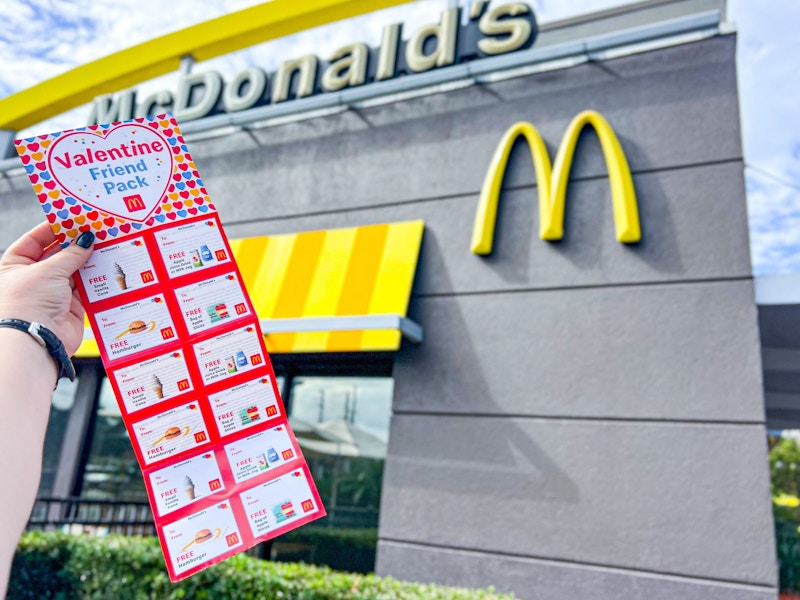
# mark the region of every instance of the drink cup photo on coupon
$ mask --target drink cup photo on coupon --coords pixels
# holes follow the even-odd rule
[[[185,393],[193,391],[192,381],[186,363],[183,351],[178,350],[152,359],[115,370],[111,372],[119,388],[121,398],[129,414]]]
[[[150,483],[159,515],[165,515],[191,504],[198,500],[225,489],[223,480],[214,452],[210,451],[203,454],[153,472],[149,474]]]
[[[200,371],[203,383],[207,384],[240,374],[265,364],[265,359],[261,344],[260,334],[254,326],[249,325],[201,342],[194,345],[194,352]]]
[[[305,471],[298,469],[273,480],[247,490],[240,495],[246,512],[253,536],[257,537],[290,525],[301,518],[317,512],[319,508],[314,500]]]
[[[163,261],[170,277],[177,277],[192,272],[230,262],[230,258],[224,243],[220,228],[215,220],[208,219],[203,221],[190,223],[159,231],[156,238]]]
[[[148,419],[138,422],[133,425],[136,441],[146,464],[150,464],[192,448],[208,443],[209,439],[201,411],[197,402],[190,403],[162,413]]]
[[[220,504],[164,526],[162,530],[166,543],[170,564],[177,574],[185,572],[225,553],[242,544],[241,538],[234,515],[229,502],[222,502]]]
[[[97,324],[102,342],[108,356],[111,360],[153,348],[174,340],[177,334],[163,295],[158,295],[97,313]]]
[[[237,484],[275,469],[299,457],[292,444],[287,427],[280,425],[226,445],[225,450],[233,473],[234,479]]]
[[[217,326],[226,324],[236,319],[249,315],[249,311],[242,287],[235,272],[223,275],[205,280],[176,290],[176,295],[186,326],[190,333],[196,333]]]
[[[271,378],[267,376],[235,386],[218,393],[209,395],[209,400],[220,437],[254,426],[259,425],[269,420],[280,418],[282,414],[273,389]]]
[[[137,238],[121,243],[96,249],[85,266],[78,271],[90,302],[112,297],[153,284],[157,283],[157,277],[146,245],[142,238]]]

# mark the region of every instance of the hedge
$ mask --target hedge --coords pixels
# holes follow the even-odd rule
[[[775,526],[776,534],[777,554],[779,569],[780,591],[785,592],[800,592],[800,536],[797,524],[790,521],[779,519],[776,515]]]
[[[233,557],[177,584],[169,582],[160,548],[155,538],[131,538],[119,536],[96,537],[34,532],[23,535],[14,560],[7,599],[12,600],[154,600],[194,599],[199,600],[261,600],[267,598],[285,600],[468,600],[509,600],[514,596],[487,590],[471,590],[401,582],[390,578],[337,572],[328,568],[294,563],[267,562],[241,554]]]

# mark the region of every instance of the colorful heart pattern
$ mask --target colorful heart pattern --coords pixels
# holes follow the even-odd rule
[[[62,246],[66,246],[82,232],[91,230],[101,242],[166,223],[171,223],[216,211],[193,162],[176,120],[168,114],[101,125],[96,125],[14,141],[15,146],[46,216]]]

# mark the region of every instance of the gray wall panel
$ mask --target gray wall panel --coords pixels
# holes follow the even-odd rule
[[[742,164],[736,163],[642,174],[633,178],[639,199],[644,241],[630,247],[616,242],[608,182],[602,179],[575,182],[569,186],[564,240],[555,244],[538,238],[538,194],[535,187],[502,193],[493,255],[481,258],[470,253],[470,238],[478,200],[475,195],[425,202],[229,226],[225,229],[232,238],[420,219],[425,221],[425,233],[413,295],[443,294],[660,281],[689,280],[728,277],[749,277],[751,273],[747,233]],[[219,205],[224,216],[227,206]]]
[[[394,416],[384,482],[380,538],[603,565],[774,586],[775,553],[769,504],[769,478],[764,464],[765,430],[762,426],[726,426],[597,421],[413,416]]]
[[[412,301],[410,316],[425,328],[425,342],[417,346],[409,344],[396,358],[394,410],[419,412],[611,417],[763,422],[764,415],[756,314],[751,281],[621,287],[430,298]]]
[[[488,105],[484,93],[455,92],[464,108],[432,116],[427,113],[431,101],[411,100],[359,111],[372,125],[367,129],[343,128],[341,135],[325,135],[331,123],[320,126],[323,136],[255,149],[248,144],[243,151],[218,154],[218,140],[194,141],[191,151],[213,197],[227,208],[226,219],[235,221],[355,207],[424,198],[474,193],[479,189],[490,158],[504,131],[517,119],[533,120],[554,152],[569,121],[578,111],[591,107],[604,113],[617,131],[634,172],[699,163],[741,159],[738,123],[732,50],[733,39],[729,37],[602,63],[611,73],[591,65],[491,84],[486,87],[501,95]],[[579,152],[575,166],[575,178],[605,175],[605,165],[598,151]],[[531,169],[513,169],[508,178],[508,185],[530,184],[533,180]],[[474,107],[464,100],[465,94],[474,99]],[[241,198],[258,198],[244,203]]]
[[[519,600],[546,600],[580,598],[601,598],[609,600],[776,600],[776,592],[774,588],[737,584],[730,584],[616,569],[470,551],[458,550],[383,540],[379,544],[377,573],[390,572],[397,578],[415,581],[427,581],[463,587],[486,587],[491,583],[497,591],[514,593]]]

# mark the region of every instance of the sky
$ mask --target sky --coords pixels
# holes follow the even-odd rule
[[[800,0],[728,0],[728,21],[735,24],[738,35],[737,59],[752,263],[755,275],[800,273],[800,82],[800,38],[796,31],[800,18]],[[258,4],[263,0],[206,0],[202,2],[150,0],[1,0],[0,15],[0,99],[83,64],[153,38],[237,10]],[[407,23],[406,32],[438,20],[439,12],[454,0],[421,0],[269,42],[198,65],[196,70],[215,69],[226,74],[237,73],[246,66],[257,65],[271,72],[279,62],[310,53],[325,57],[345,43],[362,40],[373,46],[378,45],[383,25],[394,22]],[[619,0],[529,0],[540,24],[625,4]],[[28,136],[86,124],[90,108],[83,106],[20,133]],[[176,74],[172,74],[144,83],[136,88],[144,92],[175,88]]]

